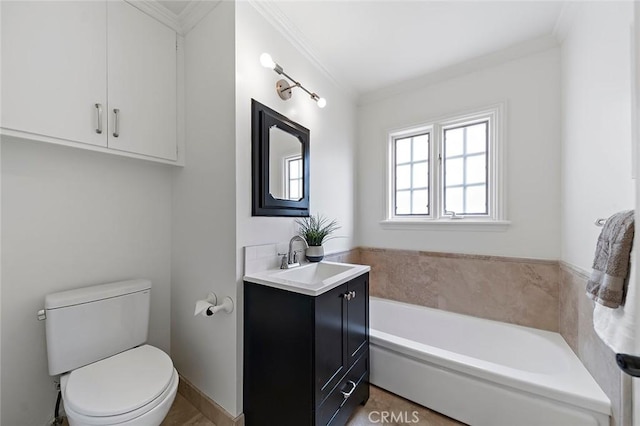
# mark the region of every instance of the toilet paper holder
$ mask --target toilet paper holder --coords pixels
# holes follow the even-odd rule
[[[223,311],[226,313],[231,313],[234,307],[234,303],[230,297],[225,297],[220,305],[217,304],[217,298],[216,293],[210,292],[206,299],[196,301],[194,316],[200,315],[208,317],[212,316],[218,312]]]

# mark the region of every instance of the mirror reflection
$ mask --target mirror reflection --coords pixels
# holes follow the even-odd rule
[[[269,192],[273,198],[283,200],[300,200],[303,196],[303,160],[302,143],[297,137],[281,129],[274,125],[269,128]]]

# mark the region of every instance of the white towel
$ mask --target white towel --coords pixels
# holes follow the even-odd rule
[[[627,286],[626,303],[616,309],[611,309],[596,302],[593,315],[593,320],[594,328],[599,337],[616,353],[636,353],[635,340],[636,294],[637,286],[635,282],[636,274],[636,267],[633,261],[634,257],[634,251],[632,251],[631,256],[628,287]]]

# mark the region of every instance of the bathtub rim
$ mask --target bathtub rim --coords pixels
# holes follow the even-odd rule
[[[499,385],[553,399],[585,409],[611,416],[611,402],[563,338],[557,333],[458,313],[371,296],[372,303],[377,301],[431,311],[448,316],[466,317],[485,322],[511,326],[518,329],[523,329],[553,339],[562,349],[569,362],[569,370],[561,374],[552,375],[521,370],[468,356],[387,333],[370,326],[370,343],[385,349],[434,366],[458,373],[480,378]],[[561,378],[571,379],[576,373],[581,382],[574,386],[567,385]]]

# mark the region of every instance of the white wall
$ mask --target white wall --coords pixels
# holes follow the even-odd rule
[[[344,237],[328,241],[324,246],[327,253],[351,249],[354,245],[355,103],[348,95],[308,60],[248,2],[236,2],[236,181],[237,185],[236,200],[236,276],[238,284],[238,303],[242,304],[243,246],[285,242],[298,232],[293,218],[251,216],[251,102],[252,98],[310,129],[310,210],[312,214],[320,213],[332,219],[337,219],[342,228],[335,234]],[[260,66],[259,57],[264,52],[270,53],[276,62],[280,64],[288,74],[302,82],[304,86],[327,99],[327,106],[322,110],[300,89],[293,89],[293,97],[287,101],[281,100],[275,90],[275,82],[281,78],[274,71]],[[242,323],[239,319],[237,344],[238,360],[242,358]],[[237,398],[240,405],[242,401],[242,364],[239,362],[237,371],[239,383]],[[239,309],[240,319],[243,312]]]
[[[1,245],[2,237],[2,225],[1,227],[2,219],[2,204],[1,189],[2,185],[1,150],[1,140],[0,143],[0,425],[2,421],[1,415],[2,409],[2,385],[1,381],[2,373],[2,304],[2,243]],[[0,70],[2,69],[2,56],[0,53]],[[2,86],[0,83],[0,99],[2,99]],[[2,22],[2,18],[1,14],[2,8],[0,8],[0,22]],[[1,101],[0,104],[0,115],[1,117],[2,110]],[[2,81],[1,72],[0,72],[0,82]],[[0,46],[1,44],[1,30],[0,32]]]
[[[559,50],[555,48],[423,87],[416,87],[401,94],[376,102],[364,104],[359,108],[358,123],[358,173],[357,216],[359,220],[357,245],[375,247],[554,259],[558,259],[560,247],[559,207],[560,101]],[[483,232],[430,230],[384,230],[379,223],[384,217],[385,173],[385,154],[388,130],[423,123],[428,119],[490,105],[506,100],[506,136],[504,140],[507,168],[507,219],[512,222],[506,232]]]
[[[56,394],[52,379],[48,376],[44,324],[36,320],[35,312],[43,307],[45,294],[88,285],[141,277],[152,280],[150,333],[149,342],[165,350],[170,347],[170,277],[171,171],[169,166],[58,146],[12,139],[3,137],[1,142],[2,268],[2,385],[1,424],[6,425],[42,425],[53,416]]]
[[[562,185],[562,260],[588,271],[591,267],[598,234],[602,230],[592,224],[596,218],[605,218],[617,211],[634,208],[635,183],[632,179],[630,49],[630,25],[633,17],[632,2],[581,2],[570,31],[562,45]]]
[[[292,218],[251,217],[251,102],[252,98],[310,129],[310,209],[312,214],[320,213],[339,222],[342,228],[336,233],[346,238],[332,239],[324,246],[327,252],[345,250],[353,247],[354,221],[353,199],[354,195],[355,103],[311,63],[247,2],[237,2],[236,56],[237,74],[236,115],[237,149],[237,234],[239,269],[239,279],[242,274],[242,246],[288,241],[298,230]],[[281,78],[274,71],[261,66],[259,59],[262,52],[269,52],[276,62],[280,64],[288,74],[302,82],[304,86],[327,99],[327,106],[322,110],[300,89],[293,89],[293,97],[287,101],[281,100],[275,90],[275,82]]]
[[[235,117],[234,2],[222,2],[185,36],[186,138],[186,168],[174,171],[172,235],[173,239],[172,274],[172,347],[171,353],[175,366],[183,376],[235,417],[239,412],[237,367],[240,362],[236,352],[237,308],[231,315],[219,314],[211,318],[193,317],[195,301],[206,297],[208,292],[215,291],[220,301],[225,295],[236,299],[236,252]]]
[[[327,252],[352,248],[353,234],[354,104],[289,43],[247,2],[223,2],[185,36],[186,122],[187,141],[186,167],[176,172],[174,182],[172,288],[172,357],[180,373],[232,415],[242,412],[242,305],[243,246],[286,241],[296,232],[293,218],[251,217],[251,99],[255,98],[311,130],[311,210],[338,219],[343,227],[340,233],[348,237],[329,242]],[[270,52],[291,74],[328,99],[329,104],[323,111],[297,89],[291,102],[283,103],[275,93],[276,73],[260,66],[259,57],[264,50]],[[195,300],[206,296],[208,291],[215,291],[219,298],[230,294],[236,301],[236,309],[232,315],[218,315],[212,319],[194,318],[192,313]]]

